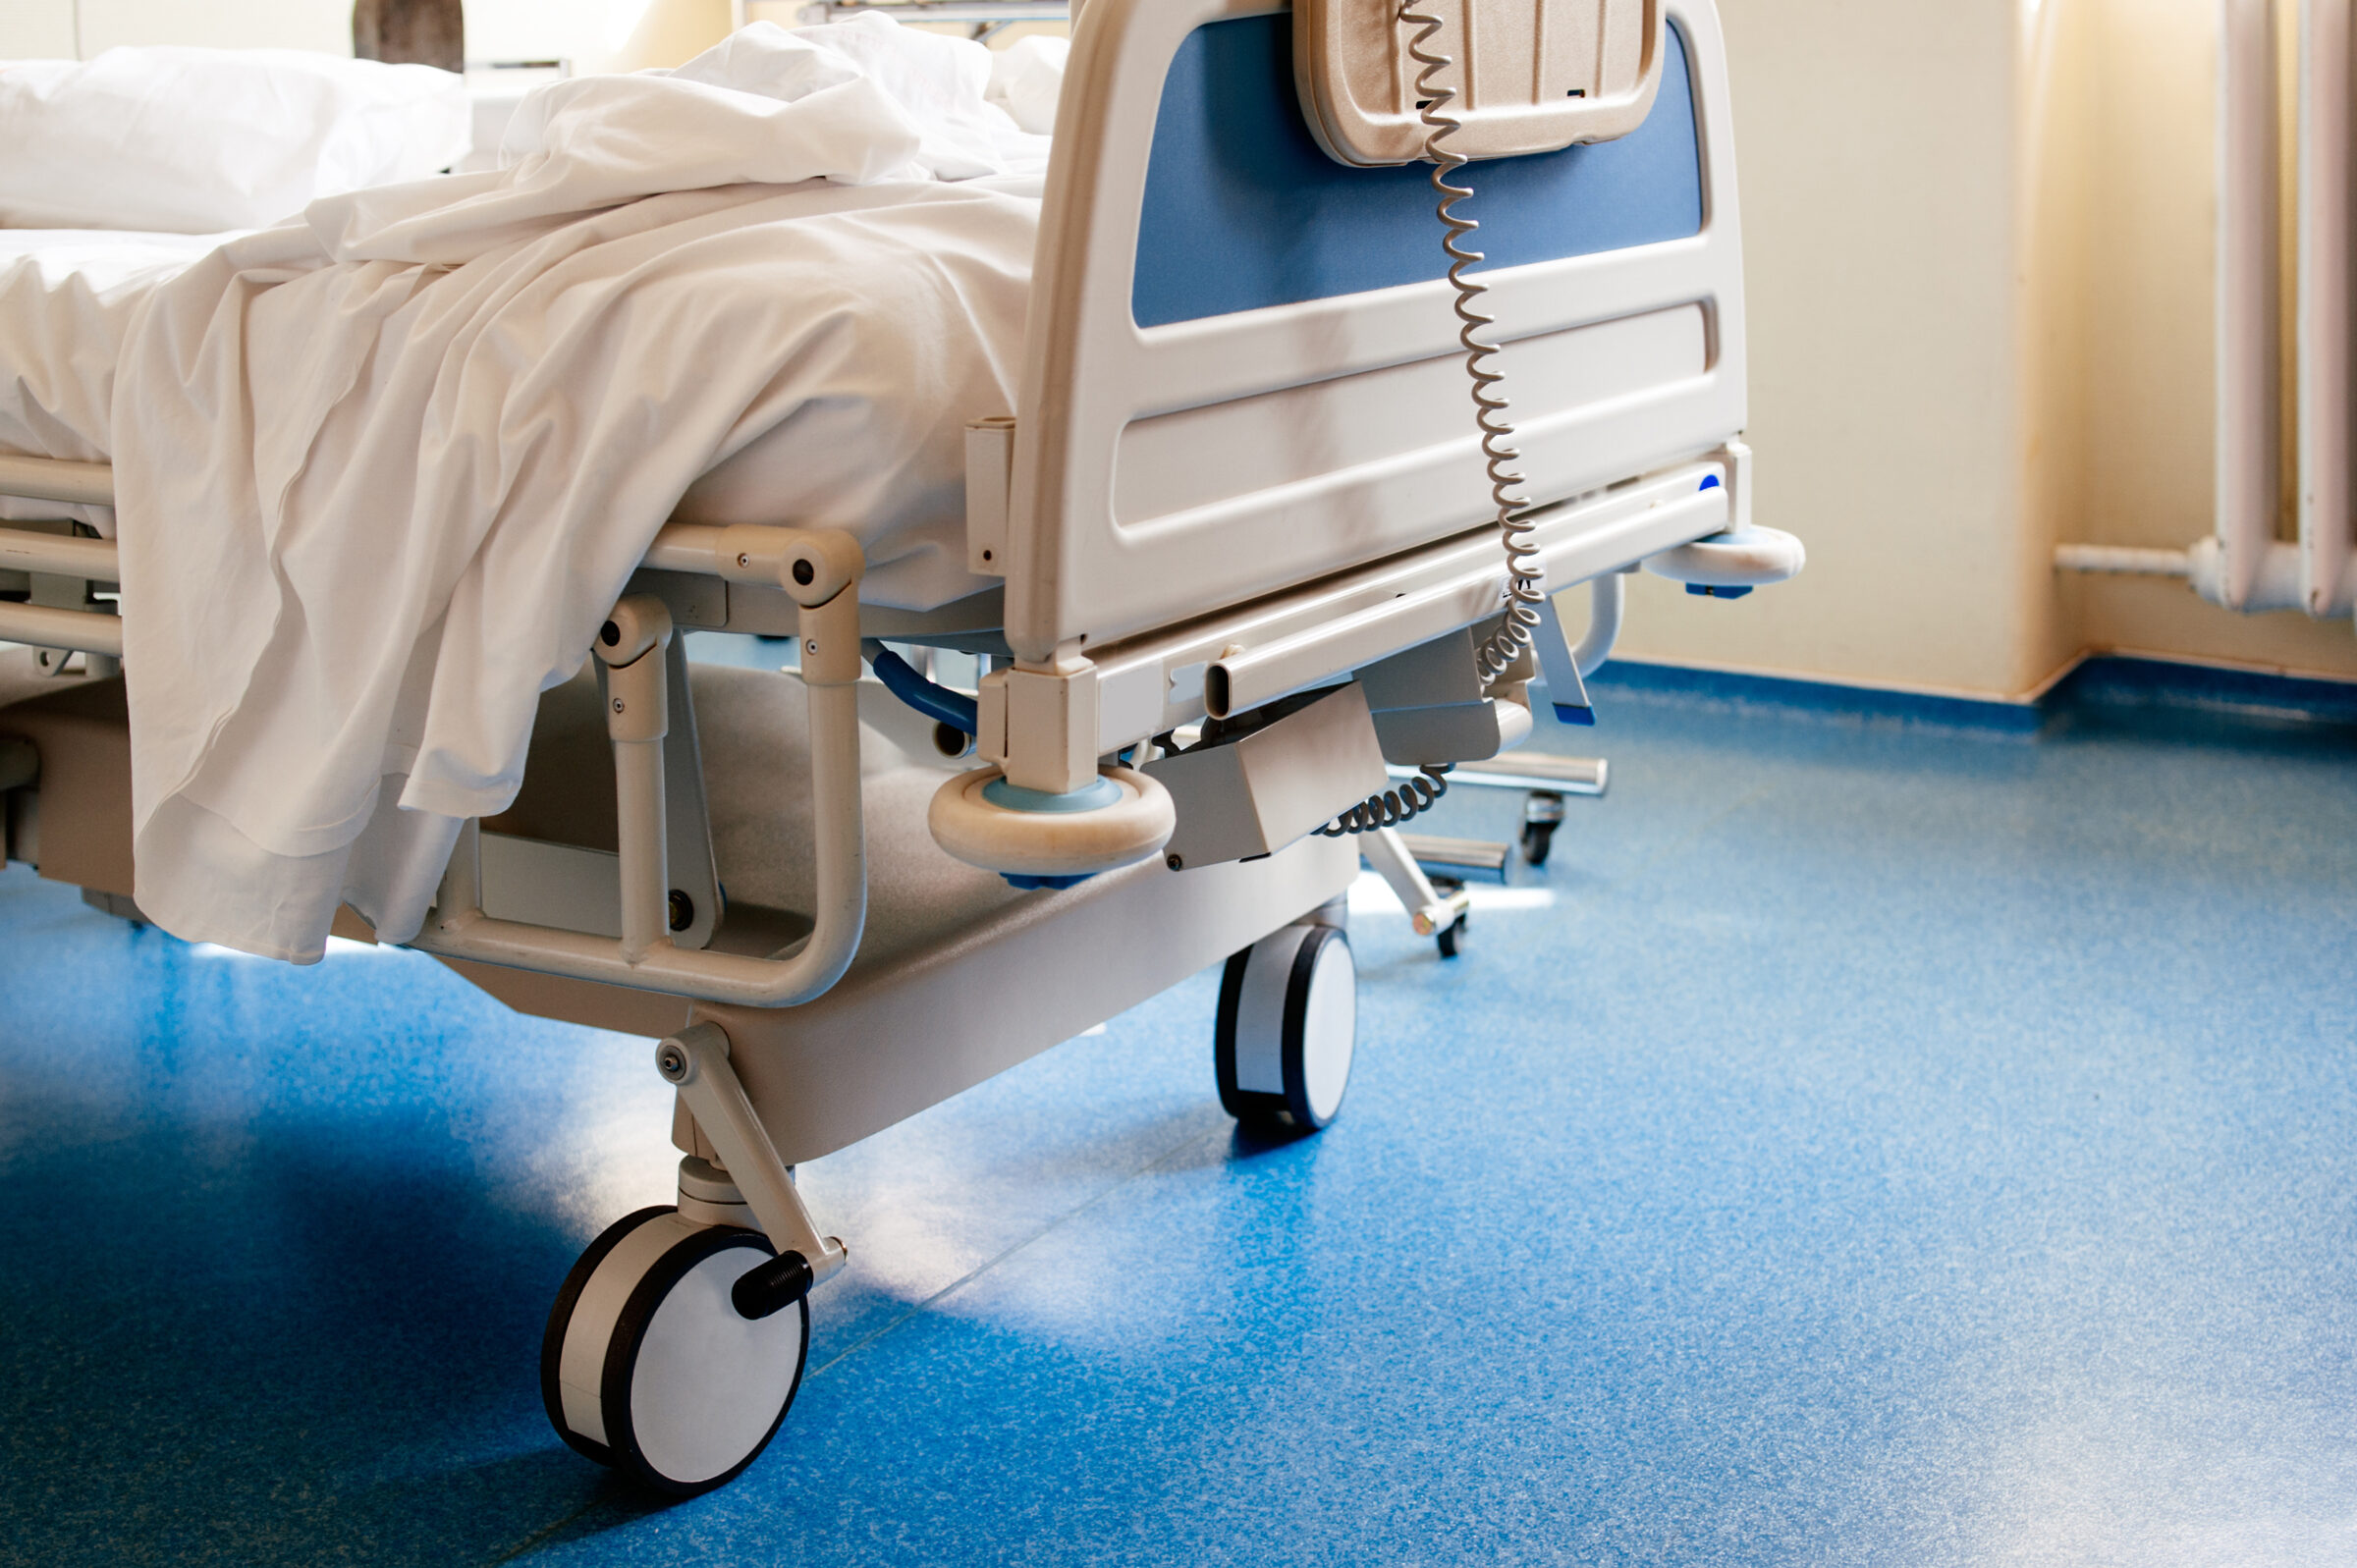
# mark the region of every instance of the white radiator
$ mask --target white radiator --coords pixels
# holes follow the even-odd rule
[[[2348,617],[2357,583],[2352,508],[2356,503],[2352,340],[2352,6],[2357,0],[2219,0],[2216,495],[2216,534],[2184,552],[2064,545],[2056,564],[2067,569],[2182,575],[2210,602],[2244,613],[2297,609],[2319,618]],[[2287,328],[2282,311],[2284,202],[2291,203],[2293,314]],[[2277,539],[2286,468],[2294,475],[2298,543]],[[2296,28],[2296,72],[2281,73],[2279,47],[2283,28]],[[2281,127],[2296,135],[2295,176],[2284,189]],[[2290,419],[2283,417],[2282,371],[2287,353],[2296,373]]]
[[[2301,609],[2318,618],[2349,615],[2352,589],[2352,313],[2351,0],[2220,0],[2219,157],[2217,533],[2190,557],[2191,576],[2204,597],[2234,610]],[[2278,542],[2285,422],[2278,414],[2283,354],[2291,354],[2297,383],[2290,418],[2298,544]],[[2286,342],[2280,300],[2282,202],[2292,202],[2294,311]],[[2297,74],[2286,83],[2277,71],[2279,27],[2297,27]],[[2296,135],[2296,179],[2283,190],[2277,127],[2287,122]],[[2297,94],[2292,115],[2282,114],[2284,89]]]

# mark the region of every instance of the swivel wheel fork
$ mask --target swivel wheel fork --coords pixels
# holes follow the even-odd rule
[[[813,1286],[839,1271],[849,1258],[841,1239],[821,1236],[772,1140],[762,1126],[729,1059],[730,1042],[717,1023],[697,1023],[658,1043],[656,1069],[676,1089],[778,1255],[738,1278],[730,1296],[738,1312],[747,1320],[763,1319],[802,1300]]]

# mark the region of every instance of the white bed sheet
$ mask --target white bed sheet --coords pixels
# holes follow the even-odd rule
[[[513,800],[538,692],[568,676],[664,517],[847,527],[863,541],[869,601],[924,609],[988,585],[964,571],[961,431],[974,415],[1011,410],[1048,147],[983,99],[992,72],[985,50],[874,19],[793,35],[756,26],[679,73],[560,81],[525,100],[495,171],[350,193],[191,258],[171,247],[118,247],[70,269],[20,254],[0,292],[47,302],[0,332],[10,395],[0,445],[114,462],[132,727],[136,892],[147,914],[175,934],[301,961],[318,957],[336,904],[350,901],[397,942],[416,931],[460,823]]]

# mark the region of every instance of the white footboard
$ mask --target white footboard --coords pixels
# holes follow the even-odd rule
[[[1263,0],[1094,0],[1077,32],[1043,226],[1006,526],[1007,639],[1026,662],[1118,641],[1480,527],[1489,505],[1424,169],[1347,169],[1319,155],[1291,96],[1288,14]],[[1668,79],[1647,126],[1626,140],[1468,168],[1496,315],[1530,500],[1544,506],[1711,453],[1740,433],[1746,412],[1741,265],[1724,54],[1711,0],[1673,0]]]

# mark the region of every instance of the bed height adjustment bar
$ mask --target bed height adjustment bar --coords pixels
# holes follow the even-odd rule
[[[607,667],[608,726],[617,779],[618,849],[623,936],[617,940],[492,918],[480,908],[479,835],[471,823],[462,836],[425,928],[411,946],[435,954],[723,1003],[762,1007],[795,1006],[826,993],[849,968],[864,931],[866,889],[857,702],[860,676],[858,584],[865,564],[855,540],[843,531],[737,526],[664,531],[664,568],[777,585],[796,603],[801,675],[809,709],[817,893],[811,934],[786,957],[762,958],[677,946],[671,936],[663,740],[668,729],[670,615],[660,598],[637,594],[621,599],[594,641],[595,656]]]

